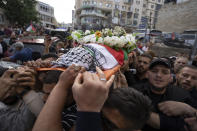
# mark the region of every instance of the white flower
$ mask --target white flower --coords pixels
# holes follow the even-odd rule
[[[92,37],[90,40],[90,43],[96,43],[96,37]]]
[[[93,35],[88,35],[82,38],[84,39],[82,40],[84,44],[85,43],[95,43],[96,41],[96,39],[95,34],[91,34]]]
[[[82,34],[80,32],[76,31],[74,31],[74,33],[73,31],[71,35],[74,40],[79,41],[80,37],[81,39]]]
[[[86,30],[85,33],[85,35],[89,35],[91,33],[90,30]]]
[[[97,42],[97,43],[102,44],[104,43],[104,39],[101,37],[100,37]]]

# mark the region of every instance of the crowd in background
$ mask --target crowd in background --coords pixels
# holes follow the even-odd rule
[[[197,131],[197,67],[194,65],[188,65],[189,60],[187,55],[180,54],[174,57],[169,57],[165,56],[159,57],[151,50],[152,43],[148,43],[143,46],[139,41],[137,44],[138,48],[131,53],[120,70],[116,73],[107,81],[104,74],[100,68],[96,68],[96,73],[91,73],[87,71],[82,67],[73,64],[64,71],[52,68],[52,63],[58,59],[64,54],[74,47],[71,40],[58,42],[55,47],[51,48],[52,42],[51,36],[47,34],[43,34],[45,31],[39,31],[32,33],[27,32],[23,29],[2,28],[0,30],[0,56],[1,60],[6,61],[16,62],[22,65],[15,69],[11,69],[0,66],[0,130],[3,131],[56,131],[60,130],[69,131],[75,130],[80,131],[115,131],[121,129],[125,131]],[[34,35],[45,35],[44,44],[45,48],[42,56],[36,60],[32,60],[32,50],[29,48],[25,48],[23,43],[18,41],[20,38]],[[48,70],[37,71],[38,68],[47,68]],[[5,42],[7,38],[10,42]]]

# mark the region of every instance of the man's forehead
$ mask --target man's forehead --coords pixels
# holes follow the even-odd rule
[[[190,67],[185,67],[184,68],[183,67],[181,71],[182,73],[185,72],[183,73],[195,74],[197,77],[197,69],[189,68]]]
[[[178,58],[176,61],[178,62],[179,61],[188,61],[188,59],[184,57],[180,57],[182,58]]]
[[[165,70],[169,70],[170,72],[170,69],[164,65],[155,65],[154,68],[153,66],[151,70],[156,69]]]
[[[148,57],[144,56],[139,56],[139,59],[142,60],[147,60],[149,61],[152,60]]]

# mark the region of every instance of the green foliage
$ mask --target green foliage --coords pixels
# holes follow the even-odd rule
[[[32,21],[33,23],[33,21],[38,22],[39,20],[38,15],[38,11],[37,13],[35,6],[36,8],[36,2],[37,4],[36,0],[3,0],[5,4],[4,3],[3,9],[5,10],[5,14],[7,18],[11,23],[11,24],[15,24],[22,25],[22,26],[28,24]]]

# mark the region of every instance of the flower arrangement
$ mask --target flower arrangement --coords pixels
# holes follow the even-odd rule
[[[135,47],[136,49],[136,44],[135,35],[131,34],[127,34],[125,30],[121,27],[118,27],[118,26],[113,29],[115,30],[109,29],[108,28],[101,30],[103,31],[99,31],[93,32],[95,31],[86,30],[85,32],[79,31],[73,31],[71,35],[73,39],[79,43],[84,44],[88,43],[92,43],[103,44],[108,46],[112,48],[117,50],[121,49],[125,49],[128,53],[134,49]]]

